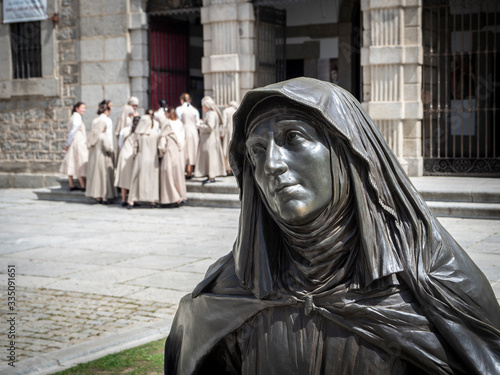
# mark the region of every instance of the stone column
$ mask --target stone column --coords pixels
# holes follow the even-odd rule
[[[149,46],[148,33],[147,2],[146,0],[130,0],[130,9],[128,26],[130,35],[131,47],[131,55],[129,65],[129,74],[131,82],[131,95],[137,97],[140,103],[139,108],[146,109],[158,103],[149,103],[149,63],[148,50]]]
[[[224,106],[233,100],[239,102],[245,93],[254,87],[255,65],[254,38],[254,26],[255,22],[253,4],[246,0],[204,0],[201,10],[201,22],[203,26],[204,57],[202,59],[202,71],[204,78],[205,94],[212,96],[218,105]]]
[[[128,29],[127,25],[128,5],[126,1],[91,0],[93,1],[80,1],[80,34],[79,47],[77,51],[81,67],[80,72],[81,76],[80,99],[87,104],[87,110],[84,116],[84,123],[89,124],[96,115],[97,104],[105,98],[112,100],[115,108],[110,115],[114,124],[120,112],[119,108],[125,104],[130,94],[130,87],[128,65],[130,46]]]
[[[423,107],[421,96],[423,54],[421,22],[421,0],[361,0],[363,27],[363,47],[361,51],[361,64],[363,68],[363,105],[374,120],[394,152],[410,176],[420,176],[423,172],[421,125],[423,117]]]

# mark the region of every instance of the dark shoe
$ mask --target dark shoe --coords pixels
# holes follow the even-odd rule
[[[121,202],[121,206],[124,207],[125,207],[129,204],[126,202]]]
[[[214,183],[217,181],[214,179],[207,179],[203,181],[202,184],[203,185],[205,185],[210,183]]]
[[[102,203],[103,205],[107,205],[111,204],[111,202],[106,200],[105,202],[103,199]]]
[[[70,187],[69,190],[72,191],[80,190],[80,188],[79,188],[75,186],[76,187]]]
[[[187,201],[185,200],[183,200],[177,205],[182,206],[183,206],[187,204]]]
[[[151,204],[150,208],[155,209],[153,208],[157,208],[156,204]]]
[[[193,175],[189,175],[191,176],[186,176],[186,180],[191,180],[193,177]]]
[[[83,192],[87,191],[86,190],[86,188],[85,187],[81,188],[80,186],[79,190]]]
[[[98,204],[103,204],[103,201],[100,199],[98,199],[96,200]]]
[[[127,209],[131,209],[135,206],[133,205],[132,205],[128,204],[127,207]]]

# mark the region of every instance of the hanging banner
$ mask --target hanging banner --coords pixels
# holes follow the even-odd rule
[[[9,23],[22,22],[43,20],[47,19],[47,0],[3,0],[3,17],[4,15],[3,23]]]

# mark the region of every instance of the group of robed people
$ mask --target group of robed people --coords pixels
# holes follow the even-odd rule
[[[122,207],[132,208],[140,202],[146,202],[153,207],[179,207],[187,202],[185,179],[196,177],[208,177],[201,184],[215,182],[215,176],[224,176],[231,172],[227,158],[230,138],[232,131],[232,114],[236,111],[237,105],[234,101],[221,113],[211,97],[203,97],[202,106],[205,116],[201,122],[198,110],[191,105],[189,94],[185,93],[180,96],[181,105],[176,108],[167,106],[165,101],[161,99],[159,111],[154,112],[149,108],[144,116],[137,116],[138,99],[132,96],[123,109],[114,127],[109,117],[112,107],[112,101],[103,100],[99,105],[96,118],[92,122],[90,133],[87,138],[82,118],[85,111],[85,104],[81,102],[76,103],[68,125],[69,133],[65,148],[66,154],[59,171],[68,175],[71,190],[84,190],[87,197],[95,198],[98,203],[109,204],[116,196],[116,188],[120,189]],[[72,176],[77,176],[81,187],[76,187]]]

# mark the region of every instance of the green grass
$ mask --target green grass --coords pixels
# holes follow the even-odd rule
[[[165,339],[161,339],[141,346],[106,356],[97,360],[84,364],[80,364],[75,367],[59,372],[54,375],[71,375],[104,374],[108,375],[119,374],[142,375],[163,374],[164,347]]]

